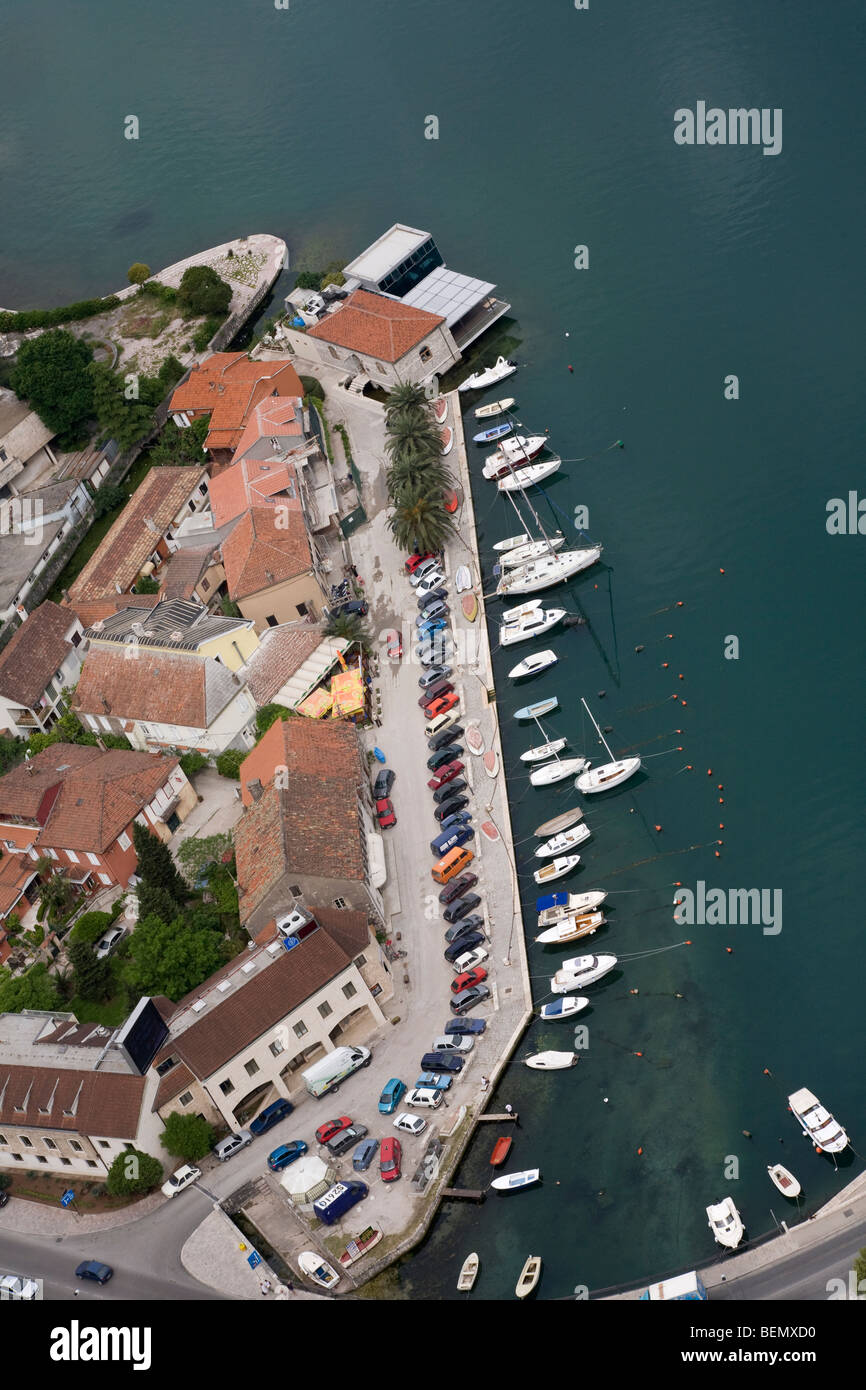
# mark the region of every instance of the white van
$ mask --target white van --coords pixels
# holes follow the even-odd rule
[[[459,707],[455,705],[452,709],[435,717],[432,721],[425,726],[425,735],[428,739],[434,736],[440,732],[456,724],[461,716]]]
[[[404,1099],[404,1104],[412,1107],[423,1108],[438,1108],[443,1102],[443,1093],[440,1089],[424,1088],[415,1088],[407,1093]]]

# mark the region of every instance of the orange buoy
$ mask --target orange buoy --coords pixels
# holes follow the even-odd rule
[[[763,1068],[763,1074],[767,1076],[771,1076],[772,1075],[771,1071],[767,1068]]]
[[[690,946],[694,943],[690,940],[687,940],[683,943],[688,946]]]
[[[568,369],[570,373],[573,373],[574,369],[572,365],[568,363]]]
[[[720,797],[718,798],[719,804],[724,804],[724,798]]]
[[[724,567],[719,569],[720,574],[724,575],[725,571]]]
[[[734,949],[729,946],[727,947],[726,948],[726,953],[731,954],[732,954]]]
[[[681,672],[678,677],[681,680],[685,679],[684,678],[684,676]]]
[[[717,784],[718,790],[723,790],[723,784]]]
[[[673,639],[674,635],[675,634],[669,633],[665,636],[669,639]]]
[[[676,606],[683,606],[683,601],[677,601]]]
[[[644,1055],[642,1051],[634,1051],[633,1054],[634,1055],[638,1057],[642,1057]]]
[[[707,770],[707,775],[712,775],[712,770],[711,768]]]
[[[643,1148],[642,1146],[638,1148],[637,1152],[638,1156],[642,1156],[643,1152]]]
[[[657,832],[661,832],[662,830],[662,826],[658,824],[656,824],[654,828]]]
[[[681,704],[684,706],[688,705],[687,704],[687,701],[683,700],[681,700]]]
[[[682,886],[682,882],[680,881],[676,881],[673,886],[678,886],[676,887]]]
[[[686,769],[684,770],[693,770],[693,765],[686,765]]]
[[[667,669],[669,665],[669,663],[667,662],[663,662],[662,665],[662,669]]]
[[[720,829],[724,829],[724,823],[719,823],[719,827]]]
[[[714,852],[715,856],[716,857],[720,857],[720,853],[718,850]]]

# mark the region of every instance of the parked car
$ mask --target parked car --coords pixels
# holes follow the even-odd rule
[[[438,589],[433,591],[421,612],[421,617],[426,620],[432,619],[447,618],[450,612],[449,607],[444,597],[446,591]]]
[[[410,582],[414,586],[424,575],[434,569],[441,569],[441,558],[436,554],[429,552],[417,558],[410,568],[408,560],[406,564]]]
[[[466,1054],[472,1051],[474,1047],[474,1038],[470,1036],[450,1035],[444,1034],[436,1037],[431,1045],[432,1051],[446,1054],[451,1053]]]
[[[450,986],[452,994],[458,994],[484,982],[487,978],[487,971],[481,964],[456,975]],[[468,1038],[463,1038],[462,1041],[468,1041]]]
[[[394,1127],[403,1132],[416,1136],[421,1134],[427,1127],[427,1121],[420,1116],[414,1116],[404,1112],[397,1116],[393,1122]]]
[[[476,947],[460,956],[452,964],[456,975],[458,976],[465,972],[470,972],[487,960],[489,953],[484,947]]]
[[[390,796],[391,790],[394,783],[396,774],[391,768],[381,768],[377,774],[373,786],[373,798],[377,801],[383,798]]]
[[[436,634],[444,631],[447,626],[447,621],[444,617],[430,618],[423,619],[419,617],[416,621],[416,627],[420,639],[429,639],[435,637]]]
[[[415,651],[416,657],[421,665],[426,668],[430,668],[440,665],[452,656],[452,644],[450,636],[446,631],[436,635],[436,642],[420,642]]]
[[[405,562],[405,571],[410,575],[418,571],[421,566],[426,565],[428,561],[434,560],[438,558],[434,552],[426,552],[422,554],[413,554],[408,557]]]
[[[94,1260],[88,1260],[80,1263],[75,1270],[75,1278],[91,1280],[104,1286],[113,1276],[113,1268],[107,1264]]]
[[[293,1104],[286,1099],[281,1098],[267,1106],[250,1124],[249,1128],[252,1134],[256,1136],[264,1133],[293,1112],[294,1108]]]
[[[471,823],[473,817],[471,813],[462,809],[461,811],[450,813],[442,818],[440,823],[443,830],[451,828],[458,825],[463,826]]]
[[[453,687],[447,678],[442,678],[425,690],[417,701],[419,707],[424,708],[441,695],[453,690]]]
[[[457,795],[465,789],[467,785],[465,779],[458,778],[457,780],[453,779],[445,786],[434,791],[433,795],[433,799],[436,804],[442,804]]]
[[[455,761],[464,750],[460,744],[443,743],[427,760],[427,767],[432,771],[438,771]],[[451,730],[442,732],[450,737]]]
[[[460,939],[483,930],[484,924],[484,918],[477,914],[471,914],[470,916],[462,919],[449,928],[445,934],[446,943],[451,944]]]
[[[406,1093],[405,1104],[412,1107],[433,1109],[438,1107],[442,1104],[443,1096],[441,1090],[429,1088],[416,1088]]]
[[[449,677],[452,673],[452,669],[444,665],[432,667],[423,673],[418,682],[420,688],[427,689],[440,679]]]
[[[107,957],[124,936],[125,932],[125,928],[121,926],[112,928],[104,934],[97,944],[95,951],[97,960]]]
[[[397,1181],[401,1176],[402,1148],[398,1139],[389,1136],[382,1140],[380,1152],[380,1174],[384,1182]]]
[[[443,1032],[448,1035],[476,1035],[484,1032],[487,1025],[486,1021],[482,1019],[451,1019],[444,1025]]]
[[[390,799],[386,797],[376,801],[376,815],[379,827],[382,829],[391,827],[397,823],[397,819]]]
[[[450,1007],[453,1014],[461,1014],[490,998],[490,988],[483,983],[469,988],[454,996],[451,1001]]]
[[[353,1170],[357,1172],[367,1171],[379,1148],[379,1139],[374,1137],[368,1137],[358,1144],[353,1154],[352,1161]]]
[[[459,698],[458,693],[452,690],[451,692],[438,698],[428,708],[427,712],[431,720],[435,718],[441,714],[446,713],[459,703]]]
[[[447,947],[444,953],[446,959],[450,964],[467,951],[484,944],[485,938],[481,932],[474,932],[458,938]]]
[[[429,597],[440,587],[446,583],[444,573],[441,569],[433,568],[425,573],[415,587],[417,597]]]
[[[0,1208],[5,1207],[9,1200],[9,1196],[8,1192],[4,1189],[0,1189]]]
[[[191,1165],[184,1165],[174,1172],[162,1187],[162,1192],[166,1197],[171,1198],[195,1182],[201,1175],[201,1169]]]
[[[342,1116],[337,1119],[331,1120],[318,1127],[315,1133],[316,1140],[320,1144],[325,1144],[338,1133],[351,1125],[353,1120],[348,1116]]]
[[[249,1129],[243,1129],[238,1132],[230,1135],[217,1143],[212,1151],[218,1160],[223,1163],[252,1142],[253,1136]]]
[[[335,1157],[341,1156],[357,1144],[357,1142],[367,1136],[369,1130],[364,1125],[355,1123],[344,1129],[334,1136],[327,1142],[326,1146],[330,1154]]]
[[[437,752],[445,747],[453,744],[464,732],[463,726],[458,723],[440,731],[428,739],[428,748],[433,752]],[[462,754],[463,748],[458,746],[458,753]]]
[[[438,789],[459,775],[460,772],[464,771],[464,765],[460,760],[455,760],[454,762],[447,764],[439,769],[434,776],[427,783],[428,788],[434,791]]]
[[[448,592],[446,587],[442,586],[434,591],[431,595],[422,597],[418,599],[418,608],[423,609],[433,603],[445,601]]]
[[[455,1054],[447,1052],[429,1052],[422,1056],[420,1066],[423,1071],[442,1072],[457,1074],[463,1070],[464,1059]]]
[[[444,1091],[448,1090],[453,1084],[453,1077],[443,1073],[431,1072],[423,1071],[415,1082],[416,1088],[430,1089]]]
[[[406,1090],[406,1085],[398,1078],[391,1078],[386,1084],[379,1098],[378,1109],[381,1114],[392,1114]]]
[[[403,653],[402,637],[398,631],[393,629],[386,631],[384,639],[388,658],[394,660],[402,659]]]
[[[454,880],[439,893],[439,903],[448,904],[465,893],[478,882],[478,875],[471,873],[467,873]]]
[[[430,853],[441,858],[454,848],[463,846],[475,837],[475,832],[473,826],[464,824],[453,826],[441,832],[430,841]]]
[[[270,1169],[275,1172],[281,1171],[308,1152],[308,1146],[304,1141],[295,1140],[279,1146],[269,1154],[267,1162]]]
[[[442,823],[442,829],[447,828],[444,823],[447,818],[450,822],[450,818],[469,804],[467,796],[456,795],[443,802],[434,809],[434,816],[436,820]]]
[[[330,611],[333,617],[348,615],[366,616],[369,610],[369,603],[365,600],[350,600],[339,605]]]
[[[468,893],[449,906],[443,914],[444,920],[450,923],[455,923],[473,911],[481,902],[481,897],[474,893]]]

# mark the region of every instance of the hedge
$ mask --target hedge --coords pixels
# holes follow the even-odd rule
[[[0,312],[0,332],[21,332],[36,328],[51,327],[96,316],[115,308],[123,302],[116,296],[109,296],[104,298],[81,301],[68,305],[45,310],[36,309],[17,312],[10,311]]]

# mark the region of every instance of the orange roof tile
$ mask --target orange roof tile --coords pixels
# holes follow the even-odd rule
[[[270,463],[249,458],[245,458],[212,476],[208,484],[215,529],[218,529],[247,511],[251,505],[281,504],[300,513],[302,509],[298,491],[296,470],[288,460]]]
[[[313,564],[309,540],[301,512],[279,512],[273,507],[253,506],[238,522],[222,545],[222,555],[229,595],[235,601],[310,571]],[[277,525],[278,520],[286,525]]]
[[[253,362],[245,353],[216,353],[194,369],[187,380],[177,388],[172,398],[171,407],[172,412],[211,413],[210,428],[204,444],[207,449],[236,449],[250,414],[256,405],[267,397],[303,397],[303,388],[294,366],[286,359]]]
[[[308,336],[388,362],[396,362],[431,333],[438,326],[445,323],[444,318],[364,290],[355,290],[337,310],[306,331]]]

